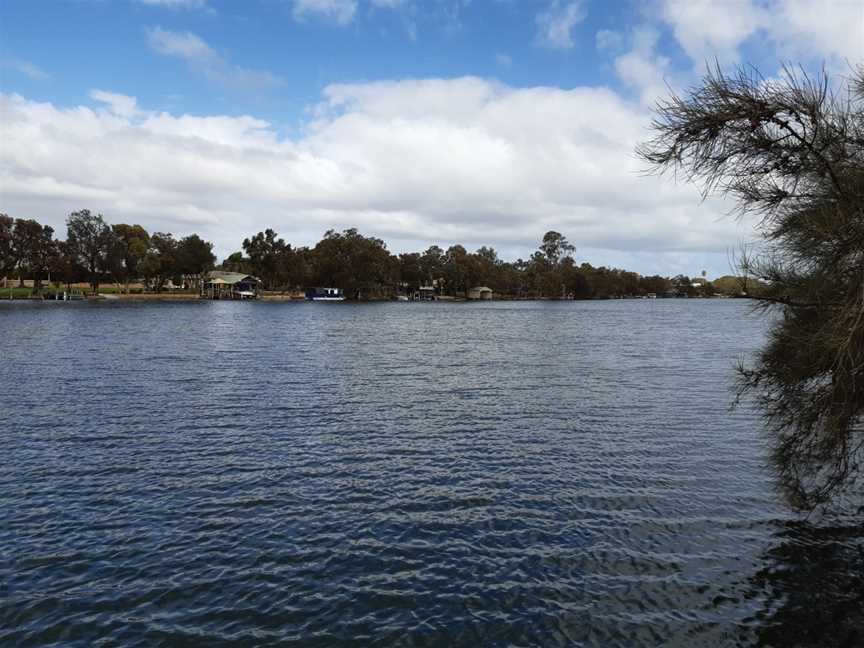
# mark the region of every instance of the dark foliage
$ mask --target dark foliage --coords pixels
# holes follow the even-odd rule
[[[700,86],[683,97],[676,96],[658,105],[654,139],[638,150],[654,170],[678,172],[687,180],[700,182],[706,195],[716,190],[733,197],[740,213],[757,213],[765,244],[757,254],[745,254],[740,262],[743,273],[760,281],[764,289],[758,298],[766,309],[778,309],[781,315],[753,366],[740,367],[740,393],[753,395],[761,403],[772,431],[775,462],[780,481],[793,505],[807,509],[826,503],[842,491],[859,488],[858,473],[864,436],[860,420],[864,405],[864,110],[864,70],[859,69],[836,90],[826,72],[814,77],[788,67],[780,79],[764,79],[754,69],[742,68],[729,77],[717,68],[710,70]]]

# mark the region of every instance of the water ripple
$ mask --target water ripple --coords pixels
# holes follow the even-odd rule
[[[862,530],[854,525],[823,530],[792,520],[775,499],[758,420],[750,409],[728,410],[733,363],[759,346],[765,328],[739,301],[596,303],[374,304],[325,308],[306,304],[0,304],[0,331],[8,341],[2,356],[4,469],[0,473],[0,646],[250,646],[573,646],[843,645],[858,636],[864,605],[853,593],[860,589]],[[804,588],[829,591],[845,620],[802,630],[799,619]],[[822,565],[837,587],[820,578],[812,564]]]

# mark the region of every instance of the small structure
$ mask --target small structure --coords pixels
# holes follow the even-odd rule
[[[211,271],[202,285],[201,297],[212,299],[257,299],[259,295],[260,280],[253,276],[240,273],[217,271]]]
[[[418,301],[433,301],[435,298],[435,287],[430,285],[424,286],[419,286],[417,290],[414,295],[414,299]]]
[[[345,297],[341,288],[319,287],[306,289],[306,299],[312,301],[345,301]]]
[[[470,288],[467,292],[467,298],[471,300],[491,300],[492,298],[493,292],[491,288],[483,286]]]

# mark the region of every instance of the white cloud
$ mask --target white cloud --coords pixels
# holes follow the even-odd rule
[[[598,31],[595,36],[595,40],[597,49],[602,51],[609,50],[614,50],[620,48],[623,41],[620,33],[616,31],[603,29]]]
[[[573,28],[583,20],[587,14],[581,1],[562,2],[558,0],[552,0],[547,8],[536,16],[539,41],[552,48],[565,49],[573,48],[574,43],[572,33]]]
[[[91,98],[97,101],[108,105],[111,112],[121,117],[130,118],[140,113],[137,107],[137,99],[131,96],[94,89],[89,94]]]
[[[747,43],[770,44],[778,57],[820,61],[825,60],[837,66],[848,61],[864,60],[864,4],[859,0],[727,0],[721,3],[714,0],[663,0],[659,17],[670,25],[678,42],[697,66],[702,67],[706,61],[716,58],[722,63],[740,62],[742,46]]]
[[[631,37],[632,43],[632,48],[614,59],[614,67],[617,75],[625,84],[638,92],[642,105],[653,106],[657,99],[668,94],[667,76],[670,72],[671,64],[669,59],[658,54],[656,50],[659,34],[652,28],[643,26],[634,30]]]
[[[28,61],[17,59],[7,59],[0,62],[0,68],[13,70],[34,80],[46,80],[51,77],[40,67]]]
[[[148,45],[159,54],[184,60],[193,69],[204,75],[207,79],[237,90],[262,90],[283,84],[284,80],[270,72],[251,70],[231,64],[210,47],[203,39],[190,32],[176,32],[157,27],[147,30]]]
[[[294,7],[293,12],[295,19],[302,20],[311,15],[317,15],[333,21],[340,25],[346,25],[352,21],[356,13],[357,7],[357,0],[294,0]],[[390,6],[394,3],[380,3],[380,4]]]
[[[662,16],[672,27],[676,38],[692,60],[700,66],[708,59],[717,58],[722,62],[737,62],[739,58],[739,46],[769,21],[769,14],[753,0],[728,0],[724,2],[713,0],[665,0],[662,6]]]
[[[475,78],[334,85],[326,88],[316,119],[297,140],[281,138],[269,123],[250,117],[172,115],[142,111],[131,97],[102,92],[92,95],[112,107],[98,112],[85,107],[61,108],[15,96],[1,96],[0,211],[25,214],[60,228],[68,212],[85,207],[100,211],[112,222],[135,221],[153,229],[185,234],[195,230],[216,243],[220,255],[235,250],[244,236],[271,226],[297,244],[314,243],[327,228],[355,227],[388,240],[395,249],[461,242],[469,247],[490,244],[511,255],[528,253],[548,228],[566,233],[590,261],[590,249],[613,250],[619,259],[642,252],[641,271],[682,271],[687,267],[660,267],[661,259],[717,258],[718,271],[726,270],[726,250],[748,233],[730,219],[721,220],[722,205],[712,202],[701,204],[696,189],[642,174],[633,146],[644,138],[649,112],[604,88],[512,88]]]
[[[204,9],[208,7],[207,0],[136,0],[140,3],[145,5],[175,9]]]
[[[859,0],[785,0],[770,3],[769,9],[772,19],[767,26],[767,30],[781,56],[788,58],[824,58],[838,68],[845,68],[846,61],[854,62],[864,60],[864,3]]]
[[[201,38],[189,32],[182,33],[165,30],[157,27],[147,31],[148,41],[152,49],[158,53],[165,55],[178,57],[194,63],[209,65],[215,64],[220,58],[216,52]]]
[[[512,58],[507,54],[502,52],[498,52],[495,56],[495,60],[498,65],[505,68],[508,68],[512,66]]]

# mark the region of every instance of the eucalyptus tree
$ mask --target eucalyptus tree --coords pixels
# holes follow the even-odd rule
[[[5,214],[0,214],[0,278],[6,277],[9,274],[14,271],[18,261],[15,251],[13,230],[14,224],[14,219]]]
[[[67,245],[71,254],[78,258],[79,262],[84,266],[89,274],[90,287],[94,293],[98,290],[101,274],[109,268],[112,253],[115,249],[116,238],[110,226],[106,223],[101,215],[92,214],[88,209],[70,213],[66,221],[67,229]]]
[[[253,273],[264,282],[265,287],[272,289],[287,283],[287,278],[282,271],[286,265],[282,257],[290,250],[290,246],[273,230],[268,228],[264,232],[260,232],[242,242],[243,249],[247,255]]]
[[[492,287],[495,292],[501,292],[505,284],[502,271],[504,263],[499,258],[495,249],[487,246],[481,246],[472,256],[476,273],[476,280],[478,284],[486,286]]]
[[[122,280],[127,293],[129,289],[129,283],[138,276],[139,271],[138,267],[141,261],[145,257],[150,246],[150,237],[146,230],[140,225],[116,224],[111,226],[115,237],[115,245],[112,255],[112,269]]]
[[[444,256],[443,272],[447,288],[451,294],[465,296],[467,290],[474,285],[477,272],[472,258],[463,246],[458,244],[449,247]]]
[[[178,243],[171,233],[156,232],[150,236],[150,247],[145,255],[138,263],[138,270],[150,289],[160,292],[170,278],[179,278],[180,274],[177,261],[178,251]]]
[[[350,298],[356,299],[363,295],[379,294],[388,290],[393,283],[398,270],[398,263],[387,249],[386,244],[379,238],[362,236],[355,227],[341,232],[329,230],[310,253],[315,265],[315,273],[320,284],[341,287]]]
[[[187,281],[196,287],[200,287],[203,276],[214,267],[216,258],[212,251],[213,244],[202,239],[196,234],[192,234],[185,237],[178,242],[176,248],[176,264],[174,270],[176,274],[180,275]]]
[[[13,239],[17,257],[21,266],[25,268],[34,281],[34,287],[37,291],[41,288],[42,280],[49,272],[59,253],[58,245],[53,236],[54,230],[49,226],[44,226],[32,219],[15,219]]]
[[[419,264],[422,281],[427,285],[431,285],[434,280],[442,281],[444,277],[445,252],[442,248],[436,245],[431,245],[427,250],[422,253],[419,259]]]
[[[549,231],[545,233],[539,248],[540,250],[551,264],[558,264],[562,258],[569,255],[575,251],[575,247],[569,242],[565,236],[558,232],[554,231]]]
[[[403,253],[398,255],[398,279],[403,283],[412,291],[417,289],[423,282],[423,274],[420,261],[421,257],[421,253]]]
[[[234,272],[248,274],[255,274],[251,269],[251,264],[249,259],[244,257],[242,252],[238,251],[233,253],[221,262],[221,269],[228,272]]]
[[[779,480],[793,505],[807,509],[829,502],[840,492],[860,492],[864,402],[864,68],[856,68],[849,77],[833,81],[824,71],[814,76],[788,67],[779,78],[765,78],[752,68],[740,68],[730,75],[717,68],[710,69],[700,85],[682,96],[674,95],[658,104],[653,138],[637,150],[656,172],[668,171],[701,185],[704,196],[718,191],[731,197],[740,213],[756,214],[765,245],[757,255],[745,254],[741,260],[741,274],[759,279],[766,287],[758,302],[783,314],[775,319],[767,342],[752,364],[739,367],[740,395],[751,395],[760,403],[767,418]]]

